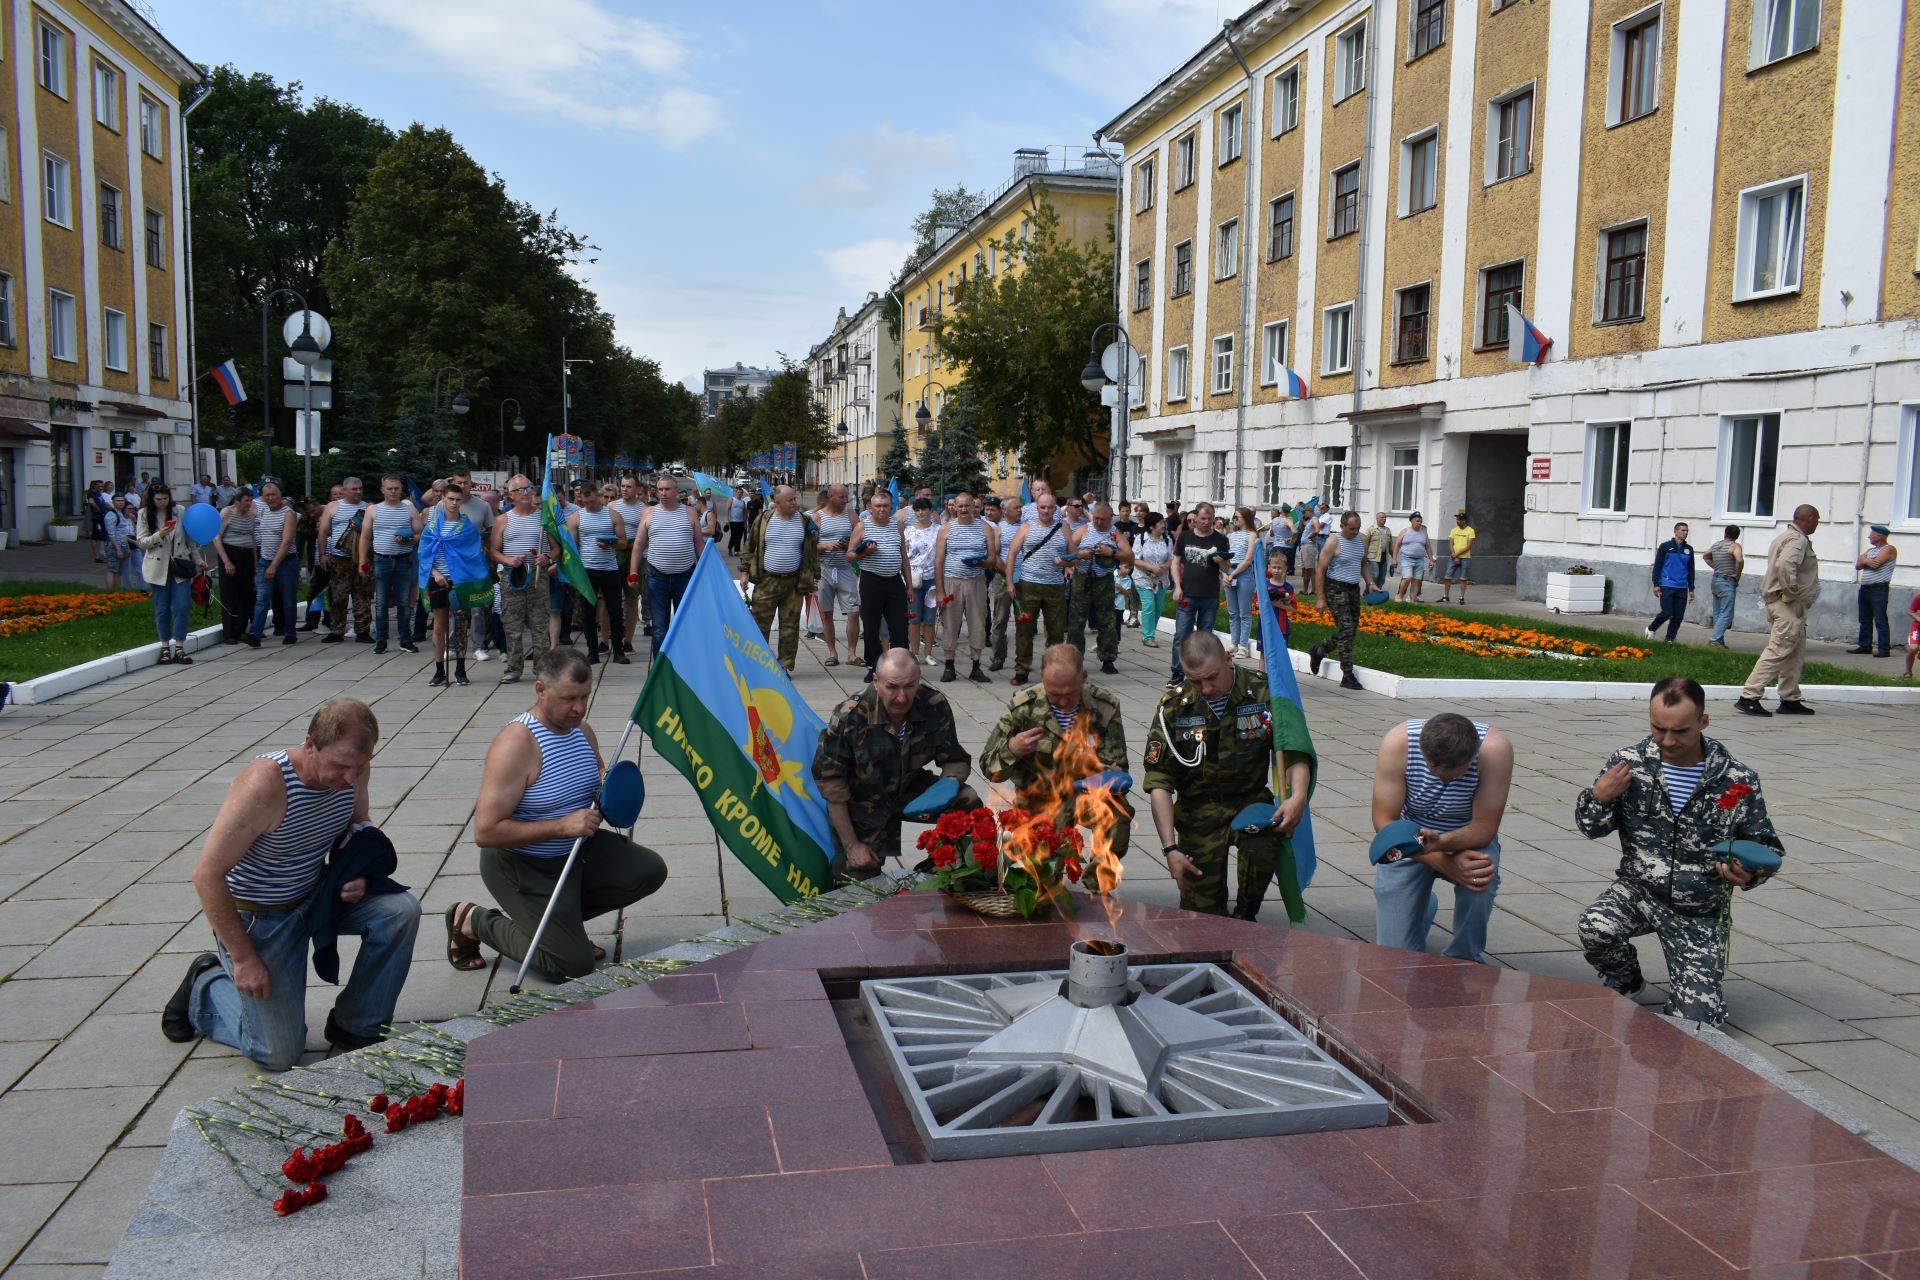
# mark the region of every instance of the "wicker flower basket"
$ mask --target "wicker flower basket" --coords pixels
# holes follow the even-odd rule
[[[1020,919],[1020,913],[1015,905],[1013,895],[1000,888],[975,890],[947,889],[945,894],[959,904],[981,915],[995,918]]]

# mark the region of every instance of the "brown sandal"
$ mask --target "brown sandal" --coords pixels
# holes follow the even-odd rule
[[[447,950],[447,959],[451,967],[463,972],[477,970],[485,967],[486,963],[477,940],[467,938],[462,931],[462,927],[477,907],[474,903],[456,902],[444,913],[448,935]],[[461,914],[461,907],[466,907],[465,915]]]

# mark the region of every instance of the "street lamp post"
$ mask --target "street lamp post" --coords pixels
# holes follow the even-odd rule
[[[434,388],[433,409],[436,416],[440,413],[441,377],[448,372],[454,372],[459,378],[459,384],[448,406],[455,415],[465,415],[470,411],[471,402],[464,388],[464,372],[457,367],[449,365],[436,370]],[[433,470],[438,471],[438,460],[437,455],[430,458],[430,465]]]
[[[1096,328],[1090,340],[1089,364],[1082,370],[1081,380],[1084,387],[1097,394],[1110,384],[1099,359],[1099,345],[1102,334],[1112,330],[1117,336],[1123,352],[1117,362],[1119,366],[1118,390],[1119,410],[1123,422],[1130,422],[1130,404],[1131,342],[1123,327],[1116,322],[1106,322]],[[1114,443],[1110,438],[1109,497],[1117,495],[1132,497],[1139,495],[1124,495],[1125,433],[1123,429],[1120,448],[1114,448]],[[1117,480],[1113,473],[1114,465],[1123,469]]]
[[[527,425],[518,398],[508,397],[503,399],[500,405],[500,436],[499,465],[504,470],[506,466],[505,442],[506,422],[505,413],[506,405],[510,403],[514,406],[515,414],[512,425],[516,433],[525,432]]]
[[[939,387],[943,397],[943,404],[950,394],[942,382],[930,378],[926,383],[921,401],[914,414],[916,429],[923,433],[928,430],[931,419],[927,401],[928,395],[934,387]],[[943,512],[946,493],[945,479],[946,469],[946,457],[944,447],[939,452],[939,475],[938,496]]]
[[[321,349],[311,332],[311,311],[302,293],[289,287],[271,289],[261,300],[261,319],[262,377],[261,400],[263,424],[263,453],[262,476],[269,475],[272,469],[271,459],[272,439],[268,325],[270,307],[273,300],[284,293],[298,302],[302,317],[302,332],[291,345],[291,353],[294,359],[305,368],[310,368],[320,359]]]

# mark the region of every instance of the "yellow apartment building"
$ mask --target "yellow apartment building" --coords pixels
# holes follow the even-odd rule
[[[1122,314],[1147,367],[1146,400],[1116,432],[1127,496],[1269,506],[1317,493],[1338,507],[1389,511],[1396,529],[1417,509],[1440,531],[1463,506],[1477,530],[1476,572],[1539,599],[1546,574],[1582,561],[1613,578],[1616,610],[1650,604],[1652,550],[1683,520],[1701,547],[1737,524],[1752,568],[1736,625],[1762,625],[1756,578],[1768,544],[1803,501],[1826,517],[1815,543],[1829,580],[1812,622],[1825,635],[1851,629],[1853,563],[1869,522],[1889,523],[1906,562],[1894,587],[1920,582],[1920,20],[1912,0],[1272,0],[1253,6],[1098,132],[1127,152],[1119,235]],[[1509,358],[1509,303],[1553,342],[1539,366]],[[1311,398],[1287,396],[1289,370],[1307,383]]]
[[[933,323],[969,279],[1020,268],[1019,253],[1007,254],[1003,241],[1012,234],[1016,246],[1029,240],[1040,201],[1047,201],[1058,216],[1060,233],[1067,242],[1109,244],[1116,210],[1117,167],[1112,159],[1090,148],[1023,148],[1015,152],[1014,175],[989,197],[981,211],[963,226],[943,227],[931,253],[897,285],[903,316],[900,347],[902,395],[883,424],[879,453],[884,458],[895,421],[903,425],[916,456],[938,426],[944,403],[964,379],[960,367],[944,356],[933,336]],[[1056,482],[1083,481],[1102,484],[1104,472],[1097,466],[1085,477],[1084,459],[1055,459]],[[1016,455],[1001,452],[984,459],[989,478],[1017,482],[1020,470]],[[923,404],[929,412],[926,432],[916,429],[916,412]],[[1077,377],[1078,370],[1063,370],[1063,377]]]
[[[185,239],[184,135],[179,108],[181,89],[202,79],[199,70],[133,6],[116,0],[0,0],[0,57],[12,89],[0,97],[0,529],[19,539],[38,540],[54,519],[85,518],[81,500],[90,480],[136,477],[143,470],[176,486],[191,484],[193,471]]]

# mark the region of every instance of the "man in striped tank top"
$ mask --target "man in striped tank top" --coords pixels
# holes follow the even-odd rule
[[[364,521],[363,483],[358,476],[348,476],[341,483],[341,496],[330,503],[319,519],[318,542],[326,561],[330,604],[327,634],[321,643],[342,643],[345,639],[350,605],[357,642],[372,644],[372,578],[361,570],[357,544]]]
[[[1335,621],[1332,642],[1315,644],[1310,650],[1310,669],[1317,675],[1329,647],[1337,651],[1343,671],[1341,688],[1358,690],[1363,687],[1354,672],[1352,656],[1363,592],[1374,590],[1372,571],[1365,557],[1365,540],[1361,537],[1359,513],[1349,510],[1342,513],[1338,533],[1328,537],[1316,564],[1316,591]]]
[[[963,491],[954,497],[954,518],[942,526],[934,545],[935,588],[945,619],[945,666],[942,682],[957,680],[956,656],[959,633],[963,620],[968,628],[971,669],[968,679],[985,684],[991,679],[981,668],[981,656],[987,640],[988,606],[988,565],[998,559],[998,531],[979,519],[972,494]]]
[[[687,587],[704,544],[704,536],[693,508],[681,502],[677,478],[664,474],[656,480],[657,504],[649,508],[633,538],[629,564],[629,582],[642,584],[649,600],[650,632],[656,656]]]
[[[391,472],[381,478],[382,503],[367,510],[358,544],[358,557],[362,574],[371,574],[375,655],[387,652],[389,604],[398,615],[400,649],[410,653],[419,652],[410,629],[414,610],[417,571],[417,539],[422,513],[406,500],[404,480]]]
[[[623,549],[623,555],[629,550],[649,506],[638,480],[632,475],[623,475],[620,481],[620,496],[608,505],[620,516],[626,539]],[[646,598],[640,583],[633,581],[629,574],[624,582],[624,648],[631,654],[637,626],[649,621],[644,603]]]
[[[316,710],[302,746],[256,758],[235,779],[206,839],[191,879],[219,949],[196,957],[162,1015],[163,1033],[177,1043],[203,1036],[234,1047],[272,1072],[292,1067],[306,1049],[305,993],[308,952],[323,913],[336,933],[356,934],[362,939],[352,973],[326,1020],[327,1040],[342,1049],[374,1044],[394,1017],[395,1005],[410,968],[421,905],[406,891],[371,892],[365,876],[334,884],[328,870],[329,853],[350,833],[368,825],[370,763],[380,732],[371,708],[353,699],[336,698]]]
[[[531,479],[522,473],[509,479],[508,494],[514,505],[494,526],[490,546],[490,559],[500,567],[502,579],[501,617],[507,643],[502,684],[519,682],[531,637],[532,662],[537,665],[549,650],[547,580],[551,563],[551,541],[543,531]]]
[[[1499,831],[1513,776],[1513,750],[1504,733],[1451,712],[1423,720],[1409,720],[1386,732],[1377,755],[1371,806],[1375,831],[1403,818],[1419,824],[1421,852],[1375,868],[1376,943],[1422,953],[1438,909],[1435,880],[1443,878],[1455,884],[1452,938],[1443,954],[1482,963],[1498,883]]]
[[[848,662],[853,662],[860,624],[859,577],[848,558],[855,515],[848,509],[849,491],[843,483],[828,486],[825,504],[816,515],[821,563],[820,577],[817,589],[824,633],[829,652],[825,665],[832,668],[840,663],[833,620],[836,610],[846,616],[845,641]]]
[[[1095,632],[1097,651],[1103,674],[1117,674],[1116,660],[1119,646],[1119,612],[1114,606],[1116,573],[1130,573],[1133,562],[1130,541],[1114,527],[1112,507],[1104,501],[1094,502],[1091,519],[1070,534],[1069,545],[1074,558],[1075,586],[1070,599],[1067,629],[1068,642],[1081,651],[1086,650],[1086,630],[1090,625]]]
[[[740,582],[743,590],[752,582],[751,615],[769,642],[776,612],[781,620],[777,659],[790,676],[794,672],[797,661],[801,615],[807,596],[812,592],[820,574],[819,532],[810,519],[799,512],[797,490],[784,484],[774,489],[772,505],[752,523],[741,560]]]
[[[1026,685],[1031,668],[1034,639],[1039,621],[1044,620],[1047,647],[1063,642],[1066,629],[1065,563],[1071,556],[1064,523],[1057,519],[1057,504],[1052,494],[1042,489],[1035,501],[1036,515],[1015,534],[1008,552],[1008,561],[1019,582],[1010,582],[1007,589],[1017,604],[1015,656],[1015,674],[1011,682],[1014,686]]]

